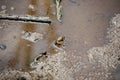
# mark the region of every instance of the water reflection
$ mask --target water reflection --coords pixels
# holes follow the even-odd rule
[[[13,67],[21,69],[27,70],[31,69],[29,67],[29,65],[31,61],[31,55],[33,54],[33,50],[34,46],[33,43],[22,39],[20,35],[19,43],[18,41],[18,45],[15,55],[17,55],[13,58],[14,62],[14,65],[12,61],[12,63]],[[35,32],[36,28],[37,27],[33,24],[27,23],[23,23],[22,26],[22,30],[25,31],[31,32]],[[36,16],[37,14],[37,9],[35,10],[30,9],[32,8],[28,8],[28,10],[27,14],[32,16]],[[38,0],[29,0],[29,4],[36,7],[38,4]],[[27,46],[30,45],[32,46]]]

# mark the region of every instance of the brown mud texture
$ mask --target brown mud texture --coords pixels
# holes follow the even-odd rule
[[[89,71],[88,72],[87,75],[85,72],[85,74],[81,72],[80,80],[117,80],[119,79],[119,75],[116,76],[116,75],[112,73],[117,73],[115,72],[111,72],[119,68],[120,62],[120,14],[117,14],[116,16],[112,18],[111,22],[110,27],[108,30],[108,34],[107,36],[109,39],[110,40],[108,44],[107,44],[102,47],[95,47],[89,50],[88,49],[89,66],[86,65],[85,69]],[[72,76],[72,71],[74,70],[78,70],[77,68],[75,69],[74,68],[72,69],[65,68],[65,66],[61,64],[68,60],[65,57],[67,56],[65,51],[60,51],[56,54],[51,56],[48,56],[47,60],[44,62],[39,62],[36,69],[28,72],[24,72],[19,70],[12,70],[4,71],[4,72],[0,74],[0,80],[75,80]]]
[[[45,25],[29,23],[21,23],[7,22],[1,21],[0,24],[0,76],[0,80],[120,80],[120,42],[120,15],[118,9],[120,5],[118,4],[119,0],[81,0],[60,0],[63,9],[62,12],[62,23],[59,23],[56,18],[55,0],[18,0],[17,4],[16,1],[12,0],[8,4],[9,0],[1,0],[1,14],[3,14],[7,11],[8,14],[26,15],[37,16],[45,16],[50,17],[54,22],[50,25]],[[35,32],[39,33],[44,36],[39,41],[35,43],[25,40],[21,36],[22,31],[33,33]],[[62,48],[61,46],[57,47],[53,45],[59,35],[61,36],[65,36],[65,38]],[[20,7],[23,3],[24,7]],[[115,13],[119,13],[116,16]],[[3,5],[6,3],[7,5]],[[14,6],[10,5],[13,4]]]

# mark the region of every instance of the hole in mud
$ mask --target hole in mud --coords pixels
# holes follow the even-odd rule
[[[19,77],[21,78],[17,78],[17,80],[28,80],[24,77]]]
[[[5,21],[3,20],[11,21],[20,22],[24,22],[31,23],[29,22],[38,23],[44,23],[51,24],[51,20],[49,20],[49,19],[45,17],[46,18],[42,17],[44,18],[36,17],[30,16],[32,17],[26,16],[18,16],[12,15],[14,16],[0,16],[0,20],[1,20]]]
[[[118,55],[117,60],[120,61],[120,55]]]
[[[2,50],[4,50],[8,47],[6,45],[2,44],[0,44],[0,49]]]

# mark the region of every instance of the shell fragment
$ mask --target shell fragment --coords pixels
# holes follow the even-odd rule
[[[22,33],[22,38],[29,41],[33,42],[37,42],[38,40],[43,39],[43,35],[39,33],[33,32],[34,33],[30,32],[24,31]]]

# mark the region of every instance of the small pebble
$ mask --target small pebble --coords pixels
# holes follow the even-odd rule
[[[1,50],[5,50],[6,48],[7,47],[3,44],[0,44],[0,48]]]
[[[27,7],[30,9],[34,10],[34,5],[31,4]]]
[[[6,9],[6,7],[7,6],[3,5],[2,4],[1,9]]]
[[[9,8],[13,11],[16,9],[13,7]]]

